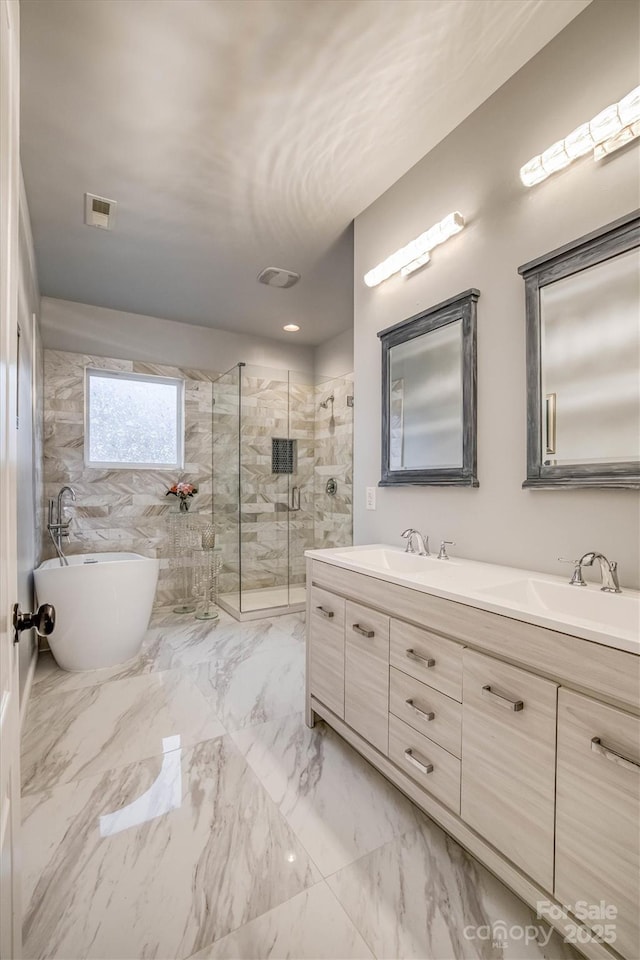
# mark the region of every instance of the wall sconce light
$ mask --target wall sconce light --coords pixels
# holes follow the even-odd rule
[[[382,262],[365,274],[364,281],[367,286],[374,287],[399,271],[405,277],[429,262],[431,250],[462,230],[465,224],[464,217],[458,212],[453,212],[410,243],[395,252]]]
[[[533,158],[520,169],[520,177],[523,184],[530,187],[542,181],[552,174],[592,151],[596,161],[613,152],[640,135],[640,86],[633,90],[619,102],[609,106],[590,121],[579,126],[564,139],[556,142],[540,155]]]

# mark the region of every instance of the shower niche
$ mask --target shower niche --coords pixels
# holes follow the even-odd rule
[[[315,378],[310,374],[239,364],[213,382],[212,430],[213,436],[213,504],[217,542],[222,549],[222,567],[219,577],[219,605],[238,619],[252,619],[272,613],[302,610],[306,601],[304,552],[308,549],[352,544],[352,486],[353,382],[350,375],[333,379]],[[332,493],[328,493],[328,479],[333,479]]]

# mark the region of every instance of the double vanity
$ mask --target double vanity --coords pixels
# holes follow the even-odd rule
[[[640,842],[638,824],[640,812],[640,594],[629,590],[616,594],[538,573],[453,558],[446,560],[412,554],[392,547],[377,545],[307,552],[307,724],[320,716],[419,806],[590,958],[640,957]]]

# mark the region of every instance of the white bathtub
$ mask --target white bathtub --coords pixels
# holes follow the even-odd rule
[[[38,603],[52,603],[56,612],[56,627],[48,640],[58,666],[68,671],[81,671],[116,665],[138,654],[149,621],[157,584],[159,561],[131,553],[112,552],[72,556],[68,557],[68,566],[61,566],[58,558],[45,561],[34,572]]]

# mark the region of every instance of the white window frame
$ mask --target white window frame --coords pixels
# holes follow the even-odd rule
[[[179,470],[184,468],[184,457],[185,425],[184,407],[185,381],[180,378],[175,378],[133,373],[126,371],[116,371],[100,368],[85,367],[84,412],[84,465],[88,468],[131,470]],[[90,436],[91,422],[90,399],[90,382],[92,377],[105,379],[132,380],[160,384],[176,385],[176,422],[178,443],[177,447],[178,461],[170,463],[128,462],[117,461],[113,462],[90,460]]]

